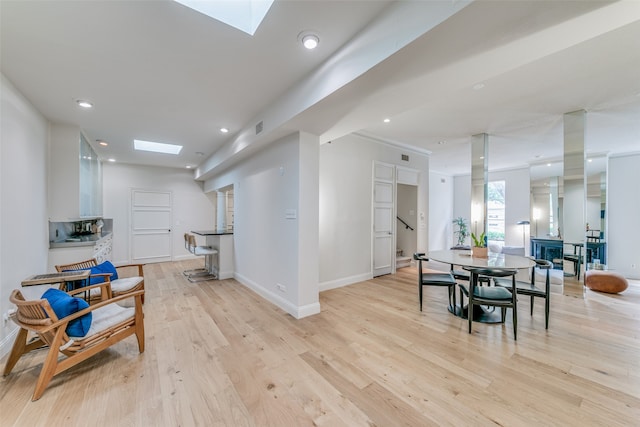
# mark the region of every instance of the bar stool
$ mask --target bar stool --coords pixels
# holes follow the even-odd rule
[[[190,276],[196,274],[208,274],[208,270],[205,268],[197,268],[193,269],[184,270],[183,273],[186,276]],[[188,233],[184,233],[184,245],[186,250],[191,253],[195,255],[191,249],[191,247],[189,241],[189,235]]]
[[[191,282],[197,282],[216,279],[218,278],[213,261],[213,256],[218,254],[217,249],[207,246],[198,246],[194,235],[188,234],[188,239],[190,251],[197,256],[205,256],[205,272],[201,273],[197,273],[189,275],[188,280]]]

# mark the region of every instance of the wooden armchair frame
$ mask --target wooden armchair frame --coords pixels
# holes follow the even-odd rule
[[[109,284],[105,283],[82,288],[67,293],[71,295],[84,292],[90,288],[103,287],[102,301],[66,317],[59,319],[46,299],[25,300],[19,289],[14,290],[10,297],[10,302],[16,305],[17,311],[12,315],[12,319],[20,328],[4,369],[3,375],[8,376],[22,355],[44,346],[48,346],[48,352],[42,366],[31,401],[39,399],[54,376],[72,367],[114,344],[135,333],[140,353],[144,352],[144,327],[142,305],[142,298],[144,291],[137,291],[109,299],[106,297]],[[119,311],[119,315],[112,318],[112,321],[99,330],[90,330],[87,336],[80,338],[70,338],[65,331],[69,322],[93,311],[93,322],[97,322],[97,317],[110,318],[111,314],[110,308]],[[124,308],[115,303],[133,297],[135,302],[135,308]],[[38,338],[31,342],[27,342],[29,332],[37,334]],[[59,352],[66,357],[59,360]]]
[[[136,269],[138,277],[143,279],[133,287],[124,291],[118,291],[116,286],[109,288],[109,298],[129,294],[140,290],[144,291],[144,272],[143,270],[144,264],[128,264],[115,267],[119,278],[125,277],[123,272],[122,277],[120,271],[128,269]],[[89,269],[98,265],[97,259],[93,258],[91,259],[69,264],[55,266],[57,272],[61,272],[70,270]],[[91,277],[96,277],[103,276],[106,281],[112,281],[109,274],[104,273],[91,275]],[[100,294],[94,292],[91,296],[91,302],[93,303],[96,299],[100,299]],[[141,301],[144,303],[144,293]]]

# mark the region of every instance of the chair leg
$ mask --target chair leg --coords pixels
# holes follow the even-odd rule
[[[545,298],[545,329],[548,329],[549,321],[549,311],[550,305],[549,296],[548,294]]]
[[[422,311],[423,301],[423,285],[421,284],[419,284],[419,305],[420,311]]]
[[[3,376],[9,375],[11,371],[17,362],[23,354],[27,352],[26,349],[26,341],[28,336],[28,332],[26,329],[20,328],[11,351],[4,368]]]
[[[450,287],[449,288],[449,300],[451,305],[451,301],[453,301],[452,310],[453,314],[456,314],[457,306],[456,295],[455,288],[455,284]]]
[[[530,315],[533,315],[534,300],[534,296],[530,296]]]
[[[142,303],[141,300],[139,305],[136,300],[135,311],[135,333],[137,340],[140,353],[143,353],[145,348],[144,322],[144,315],[141,306]],[[142,300],[142,296],[137,296],[134,298]]]
[[[62,337],[65,332],[63,328],[59,328],[48,350],[47,355],[43,363],[40,374],[38,378],[34,392],[32,397],[32,401],[36,401],[41,397],[50,381],[56,373],[58,362],[58,350],[62,341]]]
[[[517,340],[517,300],[515,297],[518,293],[514,292],[514,298],[512,310],[512,314],[513,318],[512,323],[513,321],[514,335],[514,340]],[[515,285],[514,288],[515,290]]]
[[[467,307],[468,305],[468,310],[467,314],[468,320],[468,332],[471,333],[472,331],[473,311],[473,302],[472,298],[471,291],[469,293],[468,302]]]

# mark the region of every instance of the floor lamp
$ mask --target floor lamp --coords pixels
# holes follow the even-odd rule
[[[531,222],[527,220],[523,220],[517,222],[518,225],[522,225],[523,241],[523,247],[525,247],[525,225],[529,225],[530,223]]]

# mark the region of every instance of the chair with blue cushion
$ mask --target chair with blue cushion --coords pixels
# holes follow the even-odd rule
[[[23,354],[47,346],[47,353],[38,377],[32,399],[34,401],[40,398],[53,377],[71,368],[90,357],[131,335],[136,335],[139,352],[144,352],[144,329],[142,305],[142,297],[145,292],[141,290],[107,299],[108,281],[97,285],[93,285],[68,292],[53,288],[47,290],[40,299],[25,300],[20,290],[13,290],[9,301],[17,307],[10,317],[20,328],[4,369],[3,375],[8,376]],[[98,303],[90,305],[75,295],[98,287],[102,288],[101,296],[102,300]],[[127,299],[133,299],[133,307],[123,307],[120,303]],[[37,335],[36,340],[29,340],[29,332]],[[72,381],[73,377],[68,375],[61,387],[68,381]]]
[[[97,284],[106,281],[110,283],[109,297],[113,297],[123,295],[140,290],[144,291],[144,277],[143,264],[135,264],[123,265],[116,267],[108,261],[99,264],[95,258],[83,261],[69,264],[55,266],[57,272],[90,269],[91,273],[90,284]],[[101,299],[100,289],[93,288],[90,294],[90,301],[93,302]],[[143,295],[143,304],[144,302],[144,293]]]

